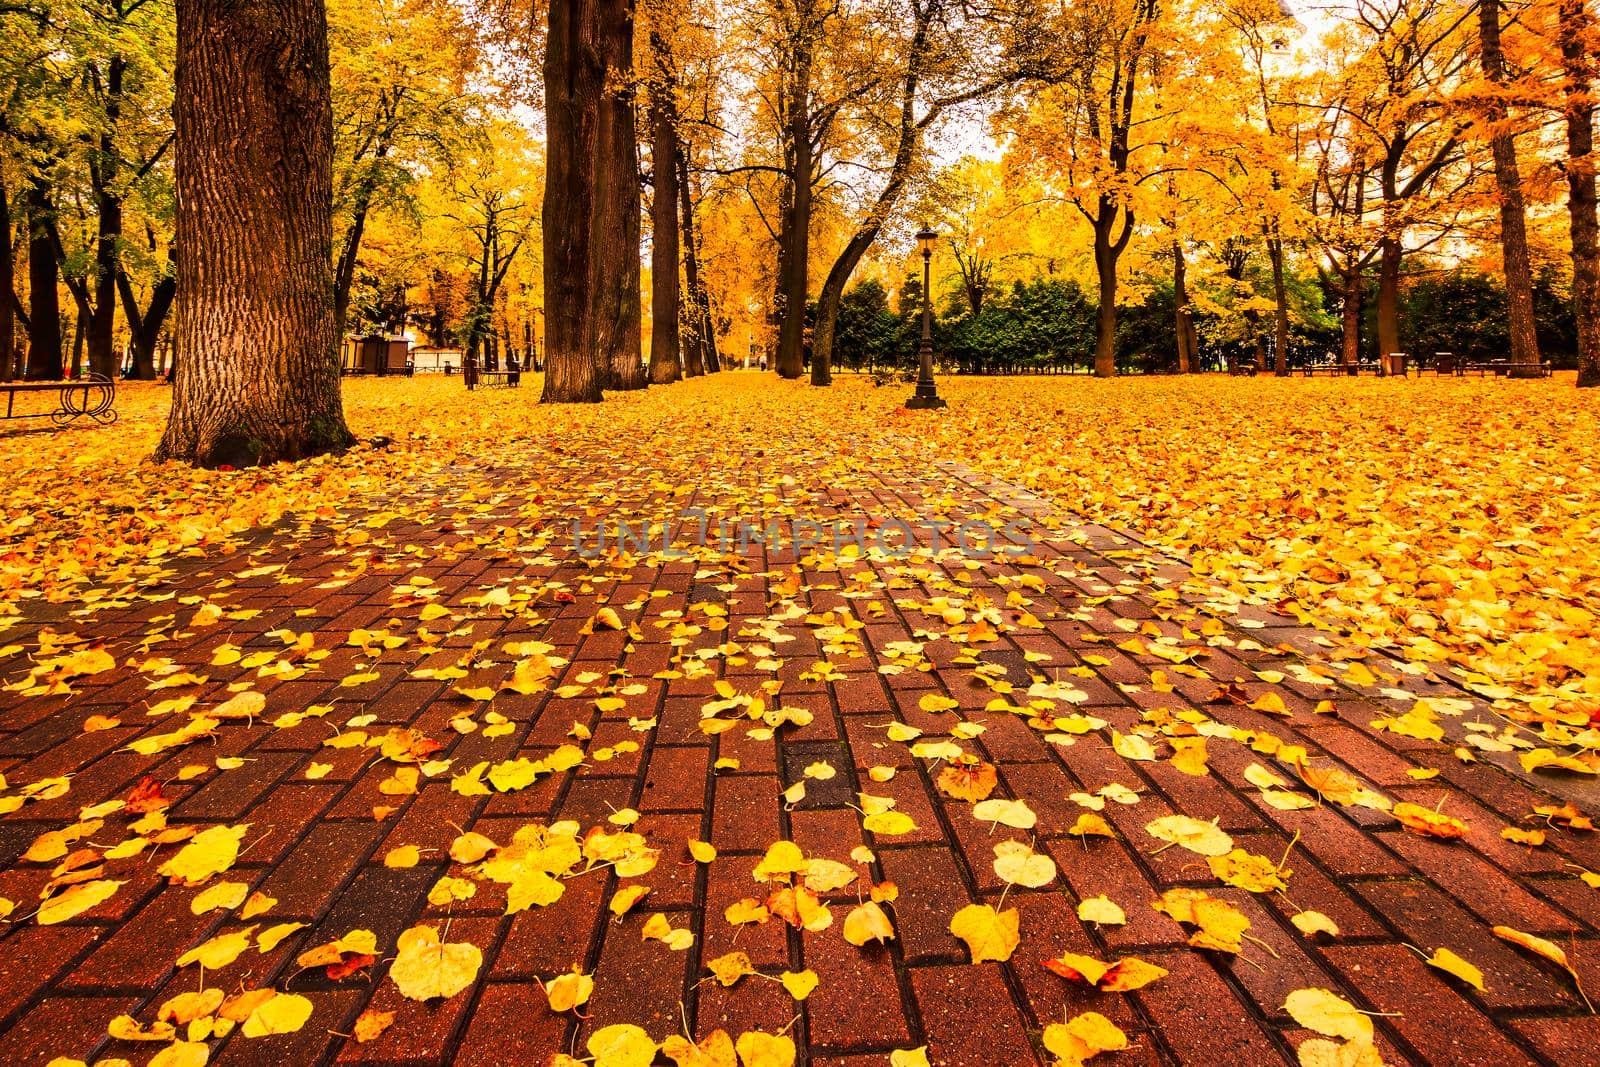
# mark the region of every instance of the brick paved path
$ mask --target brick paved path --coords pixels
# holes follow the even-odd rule
[[[1325,987],[1372,1012],[1387,1063],[1495,1064],[1599,1062],[1600,1026],[1565,973],[1490,935],[1502,923],[1563,944],[1590,991],[1600,992],[1596,894],[1577,874],[1600,866],[1596,837],[1552,827],[1540,849],[1501,838],[1547,797],[1516,772],[1372,726],[1407,707],[1381,689],[1463,696],[1374,658],[1374,686],[1333,683],[1339,643],[1219,592],[1186,587],[1182,566],[935,458],[885,428],[851,443],[789,441],[733,470],[701,469],[682,443],[659,437],[628,458],[594,437],[562,452],[524,442],[357,513],[260,532],[231,555],[181,561],[168,582],[109,593],[95,613],[33,602],[3,640],[23,647],[0,660],[0,679],[24,676],[43,630],[104,641],[121,665],[74,682],[76,696],[0,695],[0,764],[9,788],[71,774],[70,792],[26,804],[0,821],[0,895],[18,903],[0,938],[0,1019],[7,1062],[147,1056],[160,1047],[109,1039],[107,1023],[124,1012],[146,1023],[173,994],[201,988],[197,967],[175,968],[178,954],[242,922],[226,909],[192,914],[196,894],[157,875],[172,846],[105,862],[116,895],[71,921],[45,928],[29,917],[58,864],[21,858],[40,834],[72,824],[82,807],[125,796],[147,775],[163,783],[171,825],[248,825],[240,860],[225,874],[278,901],[256,924],[306,923],[276,948],[203,975],[229,992],[269,985],[311,997],[312,1019],[293,1035],[210,1039],[212,1062],[307,1062],[330,1057],[394,1062],[539,1063],[609,1023],[637,1023],[652,1034],[788,1029],[811,1065],[886,1064],[888,1050],[927,1045],[933,1064],[1034,1064],[1043,1025],[1098,1010],[1129,1033],[1130,1047],[1095,1063],[1289,1063],[1308,1036],[1282,1009],[1290,990]],[[1032,518],[1038,564],[945,555],[843,562],[754,546],[742,556],[581,560],[569,548],[574,514],[667,518],[692,505],[734,516]],[[505,888],[488,881],[450,910],[427,903],[456,835],[471,829],[501,844],[530,821],[575,820],[586,830],[629,807],[661,860],[646,876],[622,880],[606,869],[568,878],[557,902],[506,916]],[[1208,776],[1181,773],[1162,734],[1149,731],[1159,758],[1134,762],[1112,750],[1112,730],[1131,735],[1149,708],[1275,735],[1382,793],[1466,820],[1462,841],[1412,835],[1380,808],[1331,804],[1279,811],[1243,775],[1251,762],[1294,773],[1233,739],[1211,739]],[[858,845],[876,852],[869,879],[896,883],[893,943],[856,949],[839,932],[859,885],[829,893],[836,923],[821,933],[724,921],[728,904],[764,893],[751,868],[776,839],[845,863]],[[1040,817],[1034,834],[983,825],[933,787],[940,766],[886,737],[896,719],[940,738],[962,720],[985,728],[960,744],[998,767],[997,796],[1023,799]],[[481,980],[450,999],[409,1002],[385,976],[399,933],[421,920],[449,922],[446,939],[482,949]],[[1217,821],[1238,846],[1291,868],[1286,893],[1254,894],[1220,885],[1197,855],[1158,843],[1143,827],[1171,812]],[[1172,886],[1206,887],[1245,912],[1253,938],[1238,956],[1189,948],[1186,930],[1148,905]],[[236,682],[265,694],[266,712],[188,745],[141,756],[128,743],[175,730],[188,714],[145,715],[167,696],[197,695],[196,712],[225,700]],[[772,704],[812,713],[771,740],[698,728],[719,679],[744,695],[781,681]],[[384,791],[397,766],[369,746],[327,747],[336,729],[381,736],[409,726],[442,743],[451,767],[409,793]],[[1022,944],[1008,962],[973,965],[948,923],[963,905],[1001,900],[1020,911]],[[1050,740],[1019,715],[985,710],[998,691],[976,681],[975,662],[1022,693],[1079,691],[1052,714],[1084,713],[1110,725]],[[574,742],[591,758],[520,790],[463,796],[451,779],[480,762],[539,757]],[[1136,954],[1171,974],[1133,993],[1095,993],[1040,966],[1065,950],[1109,960]],[[457,691],[505,682],[517,660],[503,644],[546,641],[566,663],[544,693],[499,692],[490,707]],[[295,955],[359,928],[376,934],[378,962],[340,981],[294,965]],[[994,844],[1031,838],[1060,874],[1041,889],[1007,888],[994,873]],[[820,983],[802,1004],[771,980],[703,981],[705,962],[738,948],[765,974],[812,969]],[[1115,783],[1139,794],[1137,804],[1104,804],[1117,838],[1069,836],[1084,807],[1068,797]],[[539,984],[577,964],[595,977],[586,1019],[552,1015]],[[892,797],[917,828],[897,837],[863,831],[856,792]],[[1418,954],[1444,946],[1483,969],[1486,993],[1425,966]],[[1103,893],[1127,910],[1126,926],[1079,921],[1076,901]],[[695,936],[680,952],[639,932],[656,911]],[[393,1026],[366,1044],[346,1036],[365,1008],[397,1012]],[[637,881],[652,892],[619,922],[604,907],[619,885]],[[790,806],[779,795],[819,761],[838,771]],[[1277,692],[1291,718],[1212,698],[1226,682],[1244,702]],[[1331,917],[1339,934],[1303,937],[1289,920],[1303,909]],[[114,812],[90,839],[101,848],[123,840],[132,817]],[[158,691],[162,659],[205,680]],[[1148,650],[1201,649],[1194,675]],[[383,858],[403,844],[422,849],[419,866],[390,869]],[[358,628],[406,639],[393,648],[348,643]],[[633,633],[588,625],[609,604]],[[720,850],[710,865],[684,854],[690,838]],[[955,712],[922,711],[928,693],[951,696]],[[282,726],[281,714],[329,705],[332,711]],[[462,660],[465,678],[416,678]],[[195,625],[205,603],[222,610],[215,622]],[[1446,725],[1458,742],[1474,711]],[[426,603],[450,612],[423,623]]]

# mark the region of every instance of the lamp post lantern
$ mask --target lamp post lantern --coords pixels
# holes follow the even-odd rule
[[[946,402],[938,396],[932,370],[933,354],[931,336],[931,259],[938,235],[925,225],[916,236],[924,263],[922,332],[918,355],[919,363],[919,374],[913,395],[905,403],[906,409],[935,409],[947,407]]]

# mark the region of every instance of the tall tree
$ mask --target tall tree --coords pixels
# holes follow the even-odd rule
[[[1573,301],[1577,326],[1579,370],[1576,384],[1581,388],[1600,387],[1600,218],[1597,214],[1596,167],[1594,152],[1594,71],[1595,23],[1585,0],[1559,0],[1558,37],[1565,77],[1564,104],[1567,144],[1566,175],[1573,278]]]
[[[595,192],[591,167],[597,147],[598,102],[604,87],[604,66],[597,26],[599,0],[550,0],[544,74],[548,154],[543,212],[546,374],[542,402],[600,402],[605,368],[595,346],[596,331],[591,300],[591,235]]]
[[[781,298],[778,344],[774,368],[780,377],[799,378],[804,371],[804,336],[809,287],[810,235],[817,135],[812,113],[813,77],[816,54],[827,21],[838,11],[829,0],[781,0],[788,40],[781,92],[782,112],[780,126],[788,191],[781,220],[779,285]]]
[[[1479,59],[1488,85],[1482,110],[1492,155],[1499,211],[1499,232],[1507,300],[1512,376],[1531,377],[1539,375],[1539,353],[1535,325],[1532,274],[1526,228],[1526,216],[1516,142],[1504,93],[1510,80],[1501,41],[1501,0],[1478,0]]]
[[[594,192],[592,229],[591,294],[594,301],[595,343],[605,370],[605,387],[624,390],[644,388],[649,380],[642,359],[640,268],[640,183],[638,170],[633,57],[634,29],[634,0],[598,0],[599,49],[604,68],[604,91],[599,106],[593,173]]]
[[[881,75],[888,99],[881,118],[872,107],[861,108],[867,120],[885,128],[881,139],[887,151],[885,178],[871,204],[837,254],[819,292],[813,334],[811,380],[814,385],[829,385],[834,333],[846,285],[898,205],[912,177],[918,149],[926,132],[949,108],[987,96],[1021,75],[1004,62],[986,62],[976,25],[962,18],[943,0],[906,0],[906,4],[888,7],[879,18],[879,62],[890,69]]]
[[[30,178],[27,194],[29,312],[29,347],[26,377],[30,380],[55,380],[64,376],[64,362],[62,324],[58,290],[59,274],[57,243],[52,237],[56,209],[51,196],[51,188],[45,178],[36,175]]]
[[[326,13],[323,0],[186,0],[178,9],[176,95],[178,286],[184,301],[177,332],[178,363],[170,417],[155,457],[209,466],[258,464],[301,458],[353,443],[343,415],[332,281],[332,120]]]
[[[665,385],[680,379],[680,343],[681,289],[680,281],[679,216],[677,79],[666,33],[653,24],[650,35],[654,66],[650,87],[651,169],[652,192],[651,211],[652,333],[649,370],[651,382]]]

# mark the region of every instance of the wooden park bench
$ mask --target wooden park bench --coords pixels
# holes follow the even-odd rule
[[[61,382],[24,382],[0,383],[0,391],[6,395],[6,409],[3,419],[49,418],[55,427],[65,427],[80,418],[88,417],[105,426],[116,421],[114,380],[103,375],[92,373],[78,379]],[[24,402],[24,407],[31,410],[17,410],[18,397],[55,393],[55,405],[45,410],[37,410],[46,406]]]
[[[914,383],[918,376],[918,372],[914,370],[904,369],[896,370],[879,370],[872,373],[871,379],[875,387],[891,384],[897,381],[903,383]]]
[[[1301,368],[1302,375],[1306,377],[1313,377],[1319,375],[1347,375],[1350,371],[1344,364],[1336,363],[1319,363],[1317,364],[1309,364]]]

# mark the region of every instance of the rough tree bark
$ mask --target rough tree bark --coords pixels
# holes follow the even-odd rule
[[[124,271],[118,270],[117,283],[125,318],[129,326],[132,355],[132,378],[151,381],[157,374],[155,362],[156,346],[176,293],[176,279],[175,272],[162,277],[152,289],[148,307],[141,311],[130,281]]]
[[[591,303],[591,230],[594,196],[591,165],[596,151],[598,102],[604,86],[604,69],[597,47],[596,0],[550,0],[544,76],[548,149],[542,217],[546,322],[545,350],[546,372],[542,403],[599,402],[602,398],[602,364],[596,349]]]
[[[54,209],[49,186],[37,177],[30,181],[27,199],[29,235],[29,350],[26,374],[27,380],[54,380],[62,378],[64,370],[62,326],[58,287],[59,269],[52,232]]]
[[[652,336],[649,368],[651,382],[666,385],[680,378],[680,305],[678,200],[679,196],[677,167],[678,143],[676,106],[672,78],[663,65],[651,87],[650,116],[652,135]],[[665,53],[664,44],[657,34],[655,48],[658,55]]]
[[[813,154],[810,100],[815,41],[810,29],[814,21],[815,0],[800,0],[796,5],[800,30],[796,41],[785,106],[790,173],[789,178],[790,194],[788,208],[783,217],[781,231],[782,256],[780,282],[783,295],[783,315],[779,329],[776,371],[782,378],[797,379],[804,371],[804,327],[808,292],[809,236],[812,200]]]
[[[1399,328],[1399,281],[1403,250],[1399,236],[1390,231],[1381,238],[1379,244],[1379,280],[1377,302],[1378,353],[1380,360],[1390,354],[1402,351]]]
[[[120,118],[126,60],[115,54],[109,61],[103,90],[107,125],[100,137],[99,148],[90,170],[91,185],[97,214],[97,229],[93,275],[93,304],[83,309],[88,315],[86,334],[90,367],[94,372],[110,377],[117,369],[114,326],[117,302],[116,279],[120,262],[119,249],[123,226],[122,196],[116,189],[120,165],[113,133]]]
[[[1579,370],[1576,384],[1581,388],[1600,387],[1600,219],[1597,215],[1596,166],[1593,151],[1593,121],[1595,104],[1592,97],[1593,71],[1589,41],[1594,24],[1585,0],[1561,0],[1559,11],[1559,39],[1566,77],[1565,102],[1568,155],[1566,170],[1573,271],[1573,299],[1577,325]]]
[[[179,353],[171,413],[155,458],[208,466],[257,464],[301,458],[352,444],[341,406],[339,356],[332,300],[332,115],[326,14],[323,0],[187,0],[178,6],[175,97],[178,273],[177,286],[184,296],[176,334]]]
[[[677,143],[677,176],[685,274],[688,302],[683,311],[686,377],[695,377],[706,373],[712,340],[707,331],[708,316],[703,310],[702,299],[705,295],[699,267],[699,258],[693,200],[688,175],[688,162],[683,143],[680,139]]]
[[[1175,315],[1174,326],[1177,345],[1179,372],[1184,375],[1197,371],[1197,354],[1194,347],[1194,335],[1186,284],[1187,270],[1186,258],[1180,243],[1175,240],[1173,244],[1174,268],[1174,301]]]
[[[1282,239],[1273,234],[1271,226],[1266,242],[1272,272],[1275,306],[1274,310],[1275,332],[1274,372],[1277,377],[1288,377],[1287,357],[1289,342],[1289,325]]]
[[[1360,330],[1363,300],[1362,272],[1360,262],[1353,260],[1342,267],[1339,272],[1341,283],[1341,363],[1349,374],[1355,374],[1360,355]]]
[[[0,175],[0,381],[11,381],[15,371],[15,325],[16,321],[15,288],[15,261],[13,247],[13,233],[9,197],[2,175]]]
[[[1523,193],[1514,133],[1507,125],[1508,109],[1504,102],[1491,96],[1484,113],[1488,123],[1500,217],[1500,235],[1508,308],[1511,361],[1518,365],[1509,373],[1513,377],[1537,377],[1539,359],[1529,250],[1527,241]],[[1479,0],[1478,8],[1481,61],[1486,78],[1495,88],[1503,87],[1509,81],[1500,39],[1500,0]]]
[[[650,382],[642,359],[640,272],[640,204],[633,78],[634,0],[598,0],[599,47],[604,69],[604,88],[599,107],[594,163],[593,246],[591,290],[595,303],[595,334],[599,358],[605,368],[605,387],[625,390],[642,389]]]

